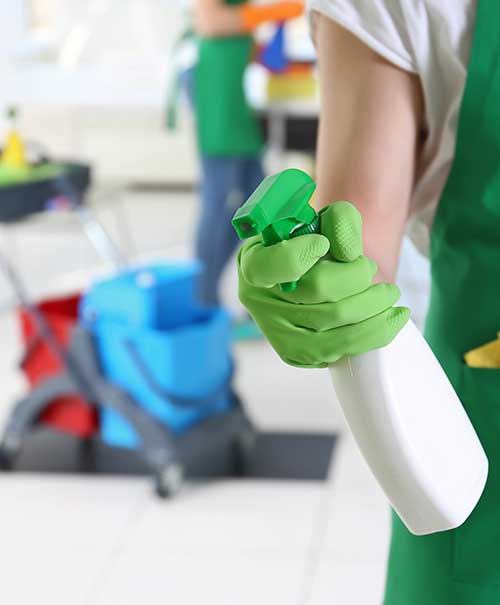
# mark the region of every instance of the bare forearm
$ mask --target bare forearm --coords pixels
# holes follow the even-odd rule
[[[321,91],[321,114],[318,149],[318,207],[323,206],[337,200],[348,200],[355,204],[363,215],[365,253],[379,264],[381,280],[393,280],[397,269],[400,248],[409,209],[419,148],[419,137],[422,106],[420,87],[417,77],[394,67],[369,49],[351,34],[325,17],[317,16],[316,42],[318,49]]]

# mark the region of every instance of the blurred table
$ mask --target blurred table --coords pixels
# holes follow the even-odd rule
[[[314,154],[316,150],[316,146],[319,116],[319,106],[315,100],[305,102],[294,101],[268,104],[257,109],[269,148],[272,153],[283,153],[287,151],[295,151]]]

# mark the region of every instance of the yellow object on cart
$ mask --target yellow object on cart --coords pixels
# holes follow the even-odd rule
[[[0,165],[17,170],[26,170],[29,166],[26,156],[25,147],[20,135],[16,127],[17,111],[14,107],[8,110],[8,117],[11,125],[0,159]]]
[[[7,135],[0,158],[0,187],[7,187],[37,181],[54,178],[61,173],[61,166],[57,164],[49,162],[45,162],[40,164],[31,165],[28,161],[25,145],[19,132],[16,125],[17,117],[17,112],[16,108],[9,108],[8,113],[8,117],[10,124],[10,129]]]
[[[0,159],[0,163],[5,166],[20,169],[24,169],[28,168],[28,163],[26,157],[24,145],[20,136],[16,130],[11,130],[8,135],[5,146]]]

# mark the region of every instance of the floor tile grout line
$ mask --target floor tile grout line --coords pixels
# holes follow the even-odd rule
[[[129,540],[131,531],[139,519],[149,500],[151,494],[147,493],[145,494],[141,491],[136,501],[132,507],[126,519],[122,528],[119,532],[109,553],[101,568],[83,600],[83,605],[95,605],[99,596],[104,588],[107,580],[115,567]]]
[[[333,456],[328,474],[327,482],[325,483],[318,507],[317,517],[312,530],[307,559],[298,596],[297,605],[311,605],[311,600],[315,581],[321,556],[323,551],[330,519],[331,504],[333,496],[333,491],[332,487],[335,483],[335,476],[336,470],[342,462],[342,440],[341,436],[338,440],[339,457]]]

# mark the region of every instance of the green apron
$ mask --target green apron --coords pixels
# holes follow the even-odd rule
[[[249,34],[228,37],[201,38],[199,44],[199,57],[195,72],[195,100],[198,143],[202,155],[217,156],[247,157],[258,155],[262,150],[263,142],[257,121],[246,99],[244,88],[244,79],[245,71],[251,58],[253,39]],[[247,0],[225,0],[229,4],[241,4]]]
[[[456,530],[418,537],[411,535],[394,514],[385,605],[500,605],[500,370],[469,368],[463,362],[464,353],[495,338],[500,326],[500,5],[497,0],[478,0],[474,39],[460,115],[454,162],[435,217],[431,243],[432,281],[431,300],[425,335],[454,386],[483,444],[490,463],[489,477],[482,497],[468,520]]]

